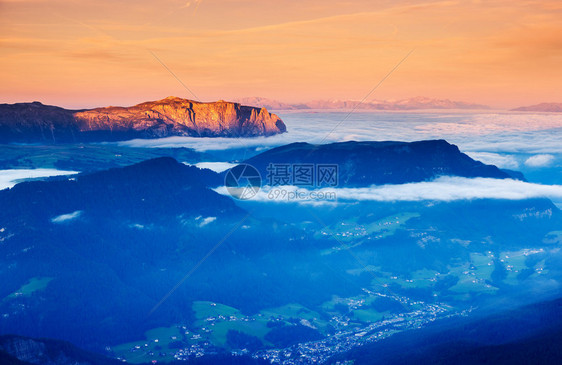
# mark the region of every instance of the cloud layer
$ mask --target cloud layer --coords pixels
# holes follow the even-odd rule
[[[525,162],[525,166],[526,165],[530,167],[542,167],[550,165],[554,160],[556,158],[552,155],[548,154],[540,154],[538,155],[532,156],[528,158]]]
[[[544,185],[509,179],[442,177],[433,181],[407,184],[374,186],[362,188],[328,188],[312,191],[291,186],[273,187],[265,186],[252,200],[266,202],[329,203],[336,201],[379,201],[383,202],[402,201],[447,201],[482,199],[495,199],[520,200],[534,198],[541,198],[562,199],[562,185]],[[228,195],[227,191],[223,186],[217,189],[220,194]],[[277,194],[276,190],[285,192],[282,194]]]
[[[411,141],[426,139],[445,139],[451,143],[457,144],[463,152],[496,153],[487,155],[479,154],[481,158],[502,163],[503,167],[514,168],[515,162],[504,157],[500,162],[497,153],[549,154],[562,154],[562,115],[549,114],[495,113],[483,114],[451,113],[379,113],[355,112],[346,119],[347,112],[310,112],[284,112],[279,114],[287,125],[288,133],[271,137],[247,138],[234,139],[230,138],[210,138],[172,137],[160,139],[126,141],[119,144],[134,147],[190,147],[199,151],[222,150],[237,148],[252,150],[283,145],[294,142],[326,143],[351,140],[368,141],[394,140]]]
[[[0,170],[0,189],[11,188],[19,182],[26,179],[40,178],[45,177],[67,175],[77,174],[79,172],[73,171],[68,171],[52,169],[12,169],[8,170]]]
[[[519,167],[519,163],[515,157],[510,155],[504,155],[496,153],[486,152],[468,152],[467,155],[474,159],[482,162],[486,164],[494,165],[500,168],[511,169],[516,169]]]

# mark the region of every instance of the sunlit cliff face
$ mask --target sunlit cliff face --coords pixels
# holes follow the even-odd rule
[[[74,1],[0,0],[0,76],[3,85],[0,96],[6,102],[39,100],[43,102],[70,107],[92,107],[104,105],[130,105],[171,95],[194,98],[169,70],[203,100],[231,99],[242,96],[265,96],[293,102],[316,99],[361,99],[411,50],[416,50],[377,91],[373,98],[388,99],[422,96],[457,99],[503,107],[512,107],[556,100],[562,75],[559,65],[562,57],[562,5],[556,1],[348,1],[324,0],[287,1],[173,0],[153,2]]]
[[[225,101],[206,103],[175,97],[169,97],[161,100],[147,102],[129,107],[109,107],[81,110],[71,110],[42,104],[38,102],[9,104],[0,104],[0,138],[0,142],[22,142],[26,143],[41,142],[73,142],[115,140],[124,140],[134,138],[152,138],[176,136],[215,137],[245,137],[268,136],[286,132],[286,126],[278,116],[269,112],[264,108],[258,108]]]

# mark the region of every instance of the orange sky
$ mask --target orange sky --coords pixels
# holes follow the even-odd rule
[[[478,102],[498,107],[511,107],[542,102],[562,102],[562,2],[490,0],[459,1],[219,0],[110,1],[106,0],[0,0],[0,102],[38,101],[70,107],[84,107],[134,104],[141,101],[158,99],[171,95],[194,98],[158,61],[150,52],[160,59],[203,101],[248,96],[261,96],[292,102],[320,99],[362,99],[411,49],[416,50],[369,99],[393,99],[422,96]]]

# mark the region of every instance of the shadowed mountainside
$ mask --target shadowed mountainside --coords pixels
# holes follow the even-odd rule
[[[469,177],[510,178],[510,175],[494,166],[481,163],[460,152],[457,146],[450,144],[444,140],[429,140],[416,142],[346,142],[321,145],[314,145],[306,143],[295,143],[275,148],[249,159],[245,162],[257,168],[260,172],[263,179],[267,180],[269,164],[338,164],[338,173],[339,185],[347,187],[376,185],[383,184],[398,184],[425,181],[443,175]]]
[[[120,361],[104,357],[103,355],[82,350],[67,342],[50,339],[36,339],[13,335],[2,335],[0,338],[0,363],[6,365],[27,365],[31,364],[50,365],[116,365],[121,363]]]
[[[388,340],[367,345],[332,359],[331,364],[348,359],[353,359],[357,365],[375,364],[396,365],[432,364],[438,365],[501,364],[559,364],[562,353],[560,345],[562,338],[562,322],[560,314],[562,309],[562,299],[558,299],[541,302],[479,318],[468,318],[461,321],[447,321],[435,324],[419,331],[402,333]]]

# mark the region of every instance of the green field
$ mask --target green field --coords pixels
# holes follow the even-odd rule
[[[131,363],[142,363],[157,360],[161,362],[168,362],[174,360],[173,355],[176,350],[168,348],[171,342],[181,341],[185,347],[199,343],[208,342],[218,347],[228,349],[227,335],[230,330],[238,331],[256,337],[266,346],[272,345],[264,337],[273,329],[267,326],[272,317],[287,323],[291,320],[315,328],[324,333],[328,326],[328,322],[317,312],[311,310],[299,304],[294,303],[275,308],[268,308],[255,315],[245,316],[237,309],[223,304],[206,301],[195,301],[192,306],[196,319],[191,329],[177,325],[166,328],[156,328],[145,332],[145,339],[115,346],[112,349],[115,355]],[[365,317],[366,313],[357,315]]]
[[[296,303],[288,304],[281,307],[264,309],[259,314],[251,316],[244,316],[237,309],[217,303],[205,302],[198,301],[193,304],[193,309],[196,314],[196,326],[204,326],[210,331],[202,334],[202,337],[207,339],[216,346],[223,347],[227,347],[227,334],[229,330],[237,331],[257,337],[264,345],[270,345],[264,337],[272,330],[267,325],[272,317],[285,322],[292,319],[297,320],[304,324],[311,326],[322,332],[326,329],[328,322],[322,319],[320,314]]]
[[[452,267],[450,266],[448,272],[438,272],[434,270],[425,269],[417,270],[406,276],[402,276],[382,271],[380,267],[369,265],[364,268],[349,270],[348,273],[352,275],[358,275],[364,272],[371,272],[376,274],[372,281],[373,288],[379,290],[384,287],[398,286],[402,289],[427,289],[431,288],[443,277],[450,275],[459,278],[458,282],[448,289],[457,294],[479,293],[482,292],[490,294],[494,294],[498,289],[490,285],[492,272],[495,268],[492,254],[470,253],[470,259],[465,264]]]
[[[376,275],[371,282],[374,289],[379,290],[383,287],[388,287],[391,285],[397,285],[404,289],[419,288],[428,288],[434,285],[436,278],[440,275],[437,271],[425,269],[414,271],[410,276],[406,277],[398,276],[388,272],[382,271],[380,267],[369,265],[362,269],[356,269],[348,271],[349,274],[358,275],[363,272],[371,272],[376,274]]]
[[[315,233],[315,238],[328,237],[332,237],[337,240],[337,245],[327,250],[324,250],[321,254],[325,255],[359,246],[366,240],[379,239],[391,236],[411,218],[419,217],[419,213],[404,212],[383,218],[370,223],[358,223],[359,217],[350,218],[334,225],[328,226],[318,232]]]
[[[562,244],[562,231],[552,231],[547,234],[543,240],[544,243],[547,244]]]
[[[300,320],[301,324],[307,325],[316,328],[319,332],[324,333],[328,327],[328,323],[320,313],[309,309],[297,303],[292,303],[281,307],[265,309],[260,312],[265,318],[275,317],[276,318],[281,317],[285,320],[292,319]]]
[[[11,299],[19,297],[29,297],[35,292],[45,289],[47,286],[54,278],[50,277],[46,277],[42,278],[38,277],[35,277],[30,279],[27,283],[11,294],[5,298],[7,299]]]
[[[371,295],[366,293],[362,295],[348,298],[343,298],[335,296],[329,301],[322,304],[321,308],[330,315],[346,315],[358,322],[361,322],[366,324],[376,322],[383,320],[385,316],[390,314],[390,312],[385,310],[383,311],[378,311],[371,306],[377,301],[382,299],[377,295]],[[347,309],[343,313],[336,310],[337,305]],[[410,310],[405,304],[403,308],[405,312]]]
[[[269,318],[271,316],[276,317],[280,316],[286,318],[292,318],[305,319],[313,321],[321,318],[320,314],[305,307],[299,304],[293,303],[281,307],[266,309],[261,311],[261,314]]]
[[[242,315],[239,310],[219,303],[215,303],[206,301],[195,301],[192,306],[192,308],[195,313],[197,320],[204,320],[210,317],[217,317],[221,315],[226,317],[233,316],[237,316],[241,317]]]
[[[358,276],[365,272],[367,272],[376,273],[381,275],[390,276],[391,274],[392,273],[384,272],[382,271],[381,267],[372,265],[366,265],[366,266],[359,268],[346,270],[347,273],[354,276]]]
[[[502,252],[500,255],[500,260],[503,264],[507,272],[507,277],[503,280],[506,284],[515,286],[519,284],[519,280],[518,277],[522,270],[526,269],[527,265],[526,263],[528,255],[534,254],[531,251],[524,249],[523,250],[512,252]]]
[[[546,261],[544,258],[543,260],[541,260],[533,266],[534,271],[536,271],[529,277],[533,278],[537,278],[538,276],[548,274],[549,270],[545,269],[545,265]]]
[[[190,342],[184,332],[177,326],[162,327],[149,330],[145,334],[145,339],[115,346],[112,349],[116,356],[131,363],[148,363],[154,360],[165,362],[169,362],[174,359],[173,355],[175,351],[168,348],[170,343],[179,340]]]
[[[492,285],[492,275],[498,264],[505,267],[507,275],[505,282],[514,284],[518,282],[517,276],[531,261],[535,276],[545,272],[545,259],[527,260],[530,255],[544,251],[525,249],[514,252],[470,252],[467,258],[442,270],[420,269],[405,275],[382,271],[380,267],[371,265],[358,269],[350,269],[346,273],[356,276],[366,272],[373,273],[372,289],[364,289],[359,295],[348,297],[335,296],[318,307],[308,308],[298,303],[292,303],[277,307],[263,309],[258,313],[247,315],[236,308],[224,304],[207,301],[196,301],[191,305],[196,319],[187,326],[175,326],[147,331],[143,340],[117,346],[113,348],[116,355],[132,363],[148,362],[154,360],[165,362],[173,360],[173,354],[178,350],[169,348],[170,343],[177,341],[184,347],[208,343],[230,351],[229,331],[236,331],[255,337],[265,346],[273,345],[265,338],[273,330],[270,321],[275,321],[283,325],[293,325],[297,323],[313,328],[326,335],[335,328],[359,328],[364,325],[381,321],[398,313],[406,314],[421,308],[418,302],[406,303],[395,299],[394,295],[376,294],[388,291],[395,291],[415,289],[427,289],[424,295],[438,294],[453,300],[465,301],[482,294],[495,295],[499,289]],[[432,289],[439,283],[447,283],[448,279],[452,283],[438,290]]]
[[[202,337],[208,340],[215,345],[221,347],[226,347],[227,343],[227,334],[229,330],[234,330],[258,337],[264,343],[266,342],[263,338],[270,330],[267,326],[268,319],[262,316],[259,317],[255,316],[249,317],[244,315],[237,309],[219,303],[215,303],[204,301],[195,301],[192,307],[195,313],[197,319],[195,323],[196,327],[206,328],[207,332],[203,332],[199,331]]]
[[[351,312],[352,316],[357,320],[364,323],[370,323],[379,321],[383,320],[385,315],[389,314],[389,312],[377,312],[376,310],[368,309],[370,310],[358,309]]]
[[[270,345],[270,343],[265,340],[264,337],[271,329],[267,327],[267,319],[253,318],[246,321],[235,321],[219,322],[211,326],[212,332],[206,337],[210,342],[219,347],[227,347],[227,335],[228,331],[233,330],[257,337],[264,344]]]
[[[494,258],[493,253],[489,252],[485,254],[477,253],[470,253],[470,261],[463,265],[452,267],[450,267],[449,275],[457,276],[459,280],[455,285],[449,288],[449,290],[460,295],[459,299],[466,299],[470,297],[468,294],[480,294],[478,293],[494,294],[498,289],[490,284],[491,282],[491,275],[495,268],[493,260]]]
[[[433,286],[440,274],[434,270],[423,269],[412,272],[411,278],[405,279],[400,279],[394,280],[403,288],[428,288]]]

